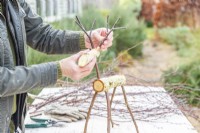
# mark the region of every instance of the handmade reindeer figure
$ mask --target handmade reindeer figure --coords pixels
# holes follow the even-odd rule
[[[136,129],[136,132],[139,133],[138,127],[136,122],[134,118],[130,108],[128,102],[125,91],[124,86],[126,83],[126,79],[124,75],[117,75],[105,78],[100,78],[99,69],[98,70],[98,65],[96,62],[95,66],[97,77],[97,81],[96,79],[93,83],[93,89],[95,92],[92,99],[87,115],[87,116],[84,129],[84,133],[87,133],[87,128],[90,115],[96,98],[98,93],[103,92],[104,92],[106,97],[107,103],[107,133],[110,133],[110,123],[111,123],[113,128],[113,124],[114,126],[111,116],[111,107],[112,103],[117,87],[121,87],[123,94],[125,102],[125,103],[130,114],[133,122]],[[94,56],[98,57],[100,54],[100,49],[98,48],[94,48],[93,43],[91,37],[92,31],[94,26],[96,22],[96,20],[95,19],[93,23],[90,32],[90,34],[88,34],[86,30],[82,24],[79,18],[76,15],[76,23],[88,37],[90,41],[92,49],[87,53],[83,54],[79,59],[78,64],[80,66],[84,66],[90,62]],[[109,22],[109,16],[107,16],[107,33],[106,37],[102,40],[99,46],[100,48],[101,46],[107,38],[112,31],[119,29],[125,29],[125,27],[115,27],[115,26],[118,22],[121,19],[119,18],[117,19],[114,24],[110,30],[111,31],[108,30]],[[109,89],[114,88],[112,94],[111,101],[108,94]]]

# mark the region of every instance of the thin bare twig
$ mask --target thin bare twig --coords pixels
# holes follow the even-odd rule
[[[111,101],[110,105],[112,106],[112,104],[116,90],[116,86],[113,90],[112,97],[111,96],[111,100],[110,103]]]
[[[113,28],[113,30],[126,29],[128,28],[126,27],[115,27],[117,28]]]
[[[90,37],[91,37],[94,26],[96,22],[96,18],[93,22],[90,32]]]
[[[78,16],[76,16],[76,21],[75,21],[78,26],[82,29],[87,36],[90,42],[91,46],[91,48],[94,48],[94,45],[90,35],[88,34],[84,27],[81,23],[80,18],[79,20]],[[100,79],[100,74],[99,70],[98,65],[99,64],[95,63],[96,74],[98,79]],[[92,25],[92,29],[93,27],[96,21],[95,19]],[[92,33],[92,30],[91,31],[90,33]]]
[[[115,22],[112,27],[112,29],[115,28],[116,24],[120,21],[121,18],[118,18]]]
[[[88,123],[90,117],[91,111],[93,106],[98,93],[99,92],[95,92],[94,96],[93,97],[87,114],[84,130],[84,133],[87,133],[87,129]]]
[[[106,92],[105,92],[107,104],[107,133],[110,133],[110,129],[111,115],[111,108],[110,103],[109,94]]]
[[[76,21],[75,20],[76,23],[82,30],[87,36],[91,44],[91,47],[94,48],[93,41],[92,41],[90,36],[87,32],[83,26],[82,28],[82,24],[81,24]]]
[[[118,18],[113,25],[109,32],[108,31],[107,29],[107,33],[108,32],[106,36],[101,42],[100,41],[99,47],[101,47],[105,41],[106,39],[107,41],[108,36],[112,33],[114,29],[116,30],[118,29],[114,27],[117,25],[116,24],[120,21],[120,18]],[[126,29],[124,28],[117,28],[119,29]],[[108,17],[107,18],[108,20]]]
[[[79,23],[82,28],[84,28],[84,31],[86,31],[80,20],[78,16],[76,16],[76,19],[78,23]]]
[[[69,92],[71,93],[67,93],[57,97],[49,100],[45,102],[44,102],[40,105],[36,107],[35,106],[35,111],[39,110],[41,108],[46,105],[58,100],[71,94],[75,92]]]
[[[114,96],[116,91],[116,86],[113,90],[112,96],[110,101],[111,113],[112,111],[112,104]],[[112,119],[112,113],[111,116],[111,121],[112,127],[114,127],[114,123]]]
[[[106,24],[107,28],[107,32],[108,34],[109,24],[109,16],[108,14]]]
[[[124,86],[121,86],[123,92],[125,103],[130,114],[135,127],[136,128],[136,132],[139,133],[139,130],[137,124],[135,120],[132,112],[129,106],[128,101],[126,96],[126,92],[125,91]]]

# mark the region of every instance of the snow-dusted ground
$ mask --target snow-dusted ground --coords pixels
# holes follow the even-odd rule
[[[125,86],[125,89],[128,95],[127,95],[130,106],[134,114],[140,133],[197,133],[193,127],[187,119],[177,107],[173,101],[163,88],[159,87]],[[114,102],[112,106],[113,110],[112,112],[113,120],[120,125],[115,125],[114,128],[111,128],[111,133],[136,133],[135,128],[130,118],[128,113],[125,111],[120,111],[120,109],[125,110],[127,109],[123,104],[123,95],[121,95],[121,90],[119,87],[116,92],[116,96],[114,98]],[[106,103],[102,93],[98,99],[97,97],[97,103],[95,103],[96,109],[91,111],[94,114],[102,115],[104,117],[100,117],[96,115],[91,116],[88,127],[88,133],[106,133],[107,127],[106,111],[101,110],[106,107]],[[26,133],[83,133],[85,120],[80,121],[72,123],[63,123],[61,127],[53,127],[33,129],[26,129]],[[40,96],[48,94],[55,94],[60,91],[67,92],[77,88],[65,88],[67,89],[59,88],[45,88],[40,94]],[[27,114],[25,123],[32,123],[32,122]],[[81,107],[88,107],[88,102],[86,103],[81,103]],[[35,100],[34,103],[40,102],[39,100]],[[102,109],[98,110],[98,108],[99,107]],[[88,88],[89,90],[92,88]]]

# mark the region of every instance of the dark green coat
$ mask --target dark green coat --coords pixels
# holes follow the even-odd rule
[[[34,13],[33,12],[28,4],[23,0],[0,0],[0,1],[4,1],[3,6],[3,12],[0,13],[0,133],[7,133],[10,124],[13,102],[13,95],[17,95],[17,111],[13,117],[14,122],[15,126],[20,128],[24,133],[24,125],[23,125],[25,110],[25,106],[26,92],[37,87],[43,87],[51,85],[56,83],[57,77],[57,64],[54,62],[40,64],[26,67],[26,48],[27,44],[31,47],[39,51],[49,54],[62,54],[67,53],[76,52],[80,50],[80,43],[83,39],[83,35],[79,32],[55,30],[49,25],[44,24],[40,16]],[[12,54],[10,42],[8,36],[9,32],[10,33],[12,41],[14,44],[15,55]],[[16,60],[16,67],[14,64],[14,60]]]

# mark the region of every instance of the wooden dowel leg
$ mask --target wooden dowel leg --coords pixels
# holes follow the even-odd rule
[[[112,101],[113,101],[116,90],[116,86],[113,90],[112,96],[110,102],[111,107],[112,105]]]
[[[116,86],[113,90],[112,96],[110,102],[110,106],[111,110],[110,115],[111,113],[111,121],[112,127],[114,127],[114,123],[112,119],[112,106],[111,108],[113,100],[116,90]]]
[[[127,101],[126,93],[124,87],[125,86],[121,86],[122,89],[125,102],[125,103],[130,114],[133,122],[136,129],[136,132],[139,133],[139,130],[137,124],[135,120],[132,112],[128,104],[128,99]]]
[[[107,92],[105,92],[107,104],[107,133],[110,133],[110,129],[111,115],[111,107],[110,109],[111,105],[110,107],[110,101],[109,96]]]
[[[88,123],[90,117],[91,111],[93,106],[98,93],[99,92],[95,92],[94,96],[93,97],[87,114],[84,130],[84,133],[87,133],[87,129]]]

